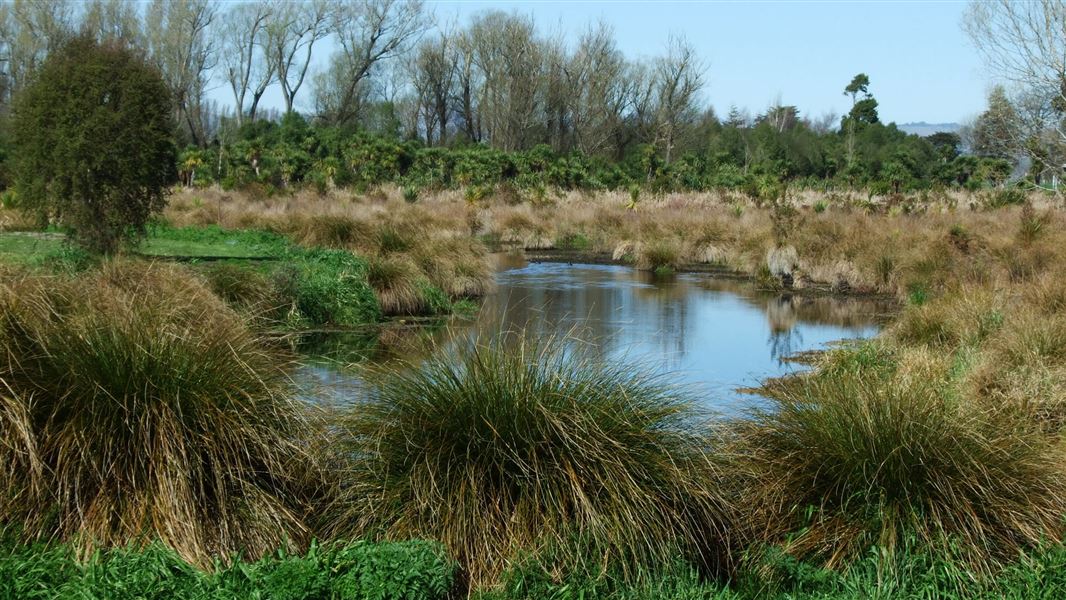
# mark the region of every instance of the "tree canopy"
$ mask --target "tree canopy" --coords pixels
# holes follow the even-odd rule
[[[171,98],[160,72],[120,43],[100,43],[85,35],[70,40],[49,56],[34,77],[15,98],[12,130],[14,173],[20,205],[40,217],[66,228],[74,241],[91,251],[113,253],[122,241],[142,234],[150,217],[164,207],[168,187],[176,180],[176,156]]]

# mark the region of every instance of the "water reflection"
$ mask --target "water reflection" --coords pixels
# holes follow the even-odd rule
[[[385,328],[376,343],[335,341],[333,347],[345,350],[357,346],[357,356],[377,360],[417,354],[431,343],[444,344],[465,343],[472,337],[522,329],[540,335],[570,336],[588,344],[594,353],[604,358],[623,358],[672,373],[671,378],[700,390],[718,410],[729,412],[752,401],[734,390],[739,387],[754,385],[764,378],[782,375],[798,367],[783,360],[796,352],[821,348],[834,340],[874,336],[889,309],[883,304],[864,300],[763,294],[745,282],[716,279],[706,275],[690,274],[663,277],[618,266],[546,263],[526,264],[508,258],[497,278],[498,292],[486,300],[476,319],[452,322],[434,329],[419,328],[413,336],[409,328]]]

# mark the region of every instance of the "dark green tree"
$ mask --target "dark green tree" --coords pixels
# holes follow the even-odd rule
[[[844,93],[851,96],[853,103],[853,105],[857,103],[859,95],[868,96],[868,89],[870,82],[868,75],[861,73],[856,75],[848,86],[846,86]]]
[[[962,143],[961,138],[957,133],[947,132],[937,132],[924,138],[929,142],[935,149],[942,163],[948,163],[952,161],[960,155]]]
[[[89,37],[75,38],[50,55],[28,86],[15,98],[13,126],[14,174],[21,205],[39,217],[67,228],[72,240],[90,251],[108,254],[117,250],[121,242],[143,236],[148,220],[165,206],[167,190],[176,179],[176,155],[171,97],[159,72],[131,50],[117,43],[100,43]]]
[[[1020,132],[1021,126],[1020,119],[1003,86],[996,86],[990,92],[988,98],[988,107],[975,121],[972,134],[973,152],[979,156],[992,158],[1013,159],[1020,149],[1017,142],[1022,136]]]
[[[854,161],[855,143],[855,136],[858,120],[857,115],[869,116],[871,109],[873,113],[873,122],[877,121],[876,107],[877,103],[872,98],[868,91],[870,80],[864,72],[856,75],[850,83],[845,87],[844,94],[851,97],[853,105],[849,115],[843,119],[842,130],[847,134],[847,142],[846,146],[847,152],[847,165],[851,166]],[[861,109],[859,104],[863,105]]]

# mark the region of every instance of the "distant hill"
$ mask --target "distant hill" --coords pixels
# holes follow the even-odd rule
[[[911,123],[897,124],[897,128],[909,134],[915,134],[924,137],[939,132],[957,133],[961,129],[961,125],[957,123],[928,123],[924,122],[915,122]]]

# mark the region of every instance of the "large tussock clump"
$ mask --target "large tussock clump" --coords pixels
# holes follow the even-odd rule
[[[341,425],[341,454],[360,457],[349,474],[350,494],[329,519],[340,538],[378,533],[399,539],[412,537],[442,540],[461,564],[472,588],[495,584],[504,568],[522,554],[550,550],[552,567],[564,570],[616,564],[632,573],[656,565],[667,565],[686,555],[695,560],[711,560],[720,549],[714,542],[722,531],[723,501],[716,491],[716,473],[689,403],[660,382],[620,365],[605,364],[581,352],[565,351],[559,341],[541,343],[505,338],[464,350],[442,353],[423,363],[380,374],[366,401],[357,404]]]
[[[253,334],[242,320],[196,278],[181,268],[118,262],[73,279],[11,275],[0,281],[0,427],[3,431],[0,522],[17,524],[28,536],[74,540],[84,549],[158,539],[200,565],[238,550],[255,556],[307,537],[296,502],[288,497],[289,473],[305,459],[298,445],[307,425],[289,398],[285,361]]]

